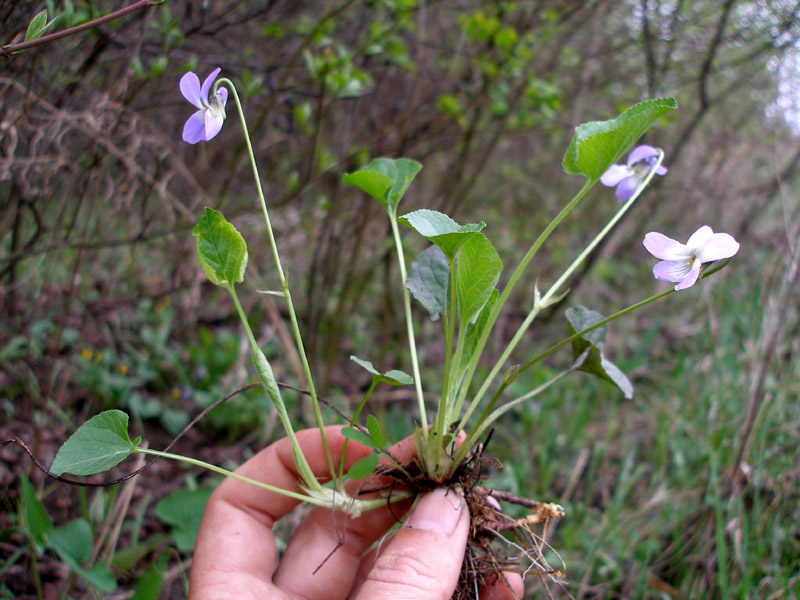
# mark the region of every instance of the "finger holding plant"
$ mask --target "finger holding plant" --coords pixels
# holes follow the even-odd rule
[[[620,388],[627,398],[633,395],[633,384],[603,353],[605,328],[609,322],[677,291],[685,290],[720,268],[740,249],[733,237],[703,225],[683,244],[655,231],[644,236],[644,247],[660,261],[653,269],[654,277],[677,285],[606,317],[581,306],[567,309],[568,337],[523,364],[508,366],[509,359],[540,312],[564,298],[566,282],[634,204],[654,177],[667,174],[662,151],[646,144],[633,148],[624,164],[616,163],[660,117],[677,107],[670,97],[638,103],[612,120],[579,125],[562,161],[565,172],[584,177],[584,185],[544,229],[502,284],[503,263],[480,223],[461,225],[443,213],[425,209],[399,214],[399,205],[423,165],[407,158],[379,158],[342,178],[381,203],[389,220],[399,271],[411,375],[395,370],[381,373],[366,359],[350,357],[373,377],[371,383],[342,434],[346,439],[337,458],[331,453],[290,290],[279,254],[240,100],[232,81],[218,77],[219,67],[202,81],[192,72],[183,75],[179,91],[198,110],[185,121],[182,137],[189,145],[214,139],[224,124],[229,94],[236,105],[248,150],[265,229],[281,288],[274,293],[284,298],[332,485],[321,485],[296,439],[293,423],[270,364],[259,345],[237,295],[236,284],[243,283],[248,254],[245,240],[221,213],[207,207],[193,230],[200,264],[210,282],[229,291],[250,344],[255,369],[290,441],[301,490],[281,490],[191,458],[142,448],[140,438],[129,440],[125,413],[110,410],[88,421],[63,445],[53,464],[52,472],[86,475],[108,470],[133,453],[139,452],[188,462],[301,501],[348,512],[352,517],[409,495],[396,492],[364,500],[349,496],[344,488],[347,443],[356,442],[374,451],[350,467],[348,477],[361,480],[376,471],[416,494],[443,485],[465,489],[473,521],[474,548],[487,548],[503,532],[514,531],[528,548],[520,552],[543,573],[551,573],[528,527],[564,515],[560,507],[493,493],[480,485],[489,470],[482,458],[480,442],[498,418],[519,407],[575,370],[595,374]],[[598,182],[614,189],[622,205],[554,282],[541,292],[538,282],[530,292],[530,311],[481,382],[474,381],[488,338],[514,288],[556,228]],[[369,412],[369,398],[378,385],[414,385],[417,411],[413,433],[417,458],[400,462],[392,456],[380,422]],[[437,406],[427,406],[415,337],[412,295],[434,321],[440,320],[445,355],[440,373],[435,379]],[[519,397],[509,399],[504,394],[519,374],[566,345],[572,349],[571,363],[560,373]],[[425,238],[431,245],[407,266],[400,225]],[[506,518],[496,499],[518,501],[535,511],[523,521]],[[467,559],[492,565],[492,559],[475,550]],[[477,573],[465,568],[463,586],[468,589]],[[365,412],[364,427],[358,423]]]

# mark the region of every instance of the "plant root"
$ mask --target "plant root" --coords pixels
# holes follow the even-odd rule
[[[461,489],[470,511],[471,529],[459,580],[452,600],[478,600],[480,590],[505,581],[506,573],[518,573],[524,577],[531,576],[538,577],[547,598],[553,598],[550,586],[558,587],[560,597],[571,597],[561,579],[565,565],[560,556],[546,541],[548,527],[552,527],[565,513],[561,506],[520,497],[505,491],[491,489],[482,485],[492,473],[503,467],[496,459],[483,456],[483,446],[479,446],[447,480],[432,479],[423,473],[419,464],[415,462],[404,464],[402,468],[390,467],[379,468],[375,473],[390,484],[380,488],[361,489],[360,494],[395,489],[408,489],[417,494],[425,493],[441,486]],[[530,512],[521,517],[506,514],[501,503],[523,508]],[[551,567],[544,556],[545,552],[550,552],[560,560],[560,568]]]

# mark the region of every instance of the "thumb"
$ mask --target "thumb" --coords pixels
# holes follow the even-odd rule
[[[469,513],[460,490],[439,488],[421,497],[403,526],[399,529],[383,552],[377,557],[356,598],[363,600],[445,600],[451,598],[457,584],[469,531]]]

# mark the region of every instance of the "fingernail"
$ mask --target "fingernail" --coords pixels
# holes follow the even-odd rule
[[[431,492],[423,495],[419,500],[406,522],[404,527],[448,535],[452,535],[459,521],[464,507],[464,503],[460,492],[446,488],[437,488]]]

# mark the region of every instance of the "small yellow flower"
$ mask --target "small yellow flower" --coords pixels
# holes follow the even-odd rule
[[[89,360],[91,359],[93,354],[92,351],[86,348],[82,348],[79,353],[82,359]]]
[[[177,387],[173,387],[170,392],[170,394],[173,399],[176,399],[180,398],[181,394],[181,390]]]
[[[128,370],[128,369],[127,365],[119,365],[118,370],[119,374],[124,376],[125,375],[127,374]]]

